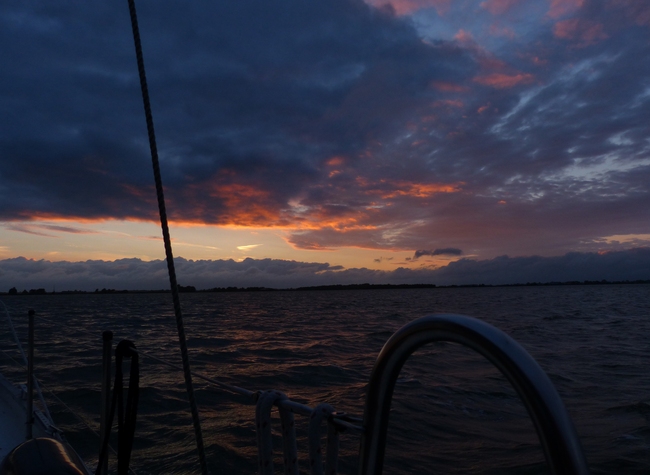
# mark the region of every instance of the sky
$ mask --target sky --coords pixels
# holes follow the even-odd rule
[[[172,238],[182,283],[208,287],[227,285],[293,286],[338,283],[508,283],[551,280],[650,279],[650,2],[629,0],[375,0],[186,2],[141,0],[137,6]],[[56,288],[164,288],[162,240],[127,2],[31,1],[8,0],[0,8],[0,290],[12,286]]]

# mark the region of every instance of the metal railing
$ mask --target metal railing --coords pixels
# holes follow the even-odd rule
[[[477,351],[498,368],[514,387],[524,404],[536,428],[551,473],[558,475],[585,475],[589,473],[584,455],[576,432],[562,401],[549,378],[532,357],[516,341],[500,330],[480,320],[460,315],[434,315],[418,319],[404,326],[393,335],[383,347],[371,374],[364,413],[364,429],[361,439],[359,469],[359,475],[380,475],[382,471],[391,402],[395,384],[402,367],[411,354],[423,345],[438,341],[455,342]]]
[[[40,402],[41,409],[49,427],[55,431],[55,427],[53,421],[38,381],[35,377],[33,363],[34,357],[33,353],[34,349],[34,317],[35,313],[31,308],[28,312],[28,352],[26,355],[13,323],[9,310],[4,302],[0,301],[1,309],[5,316],[10,330],[27,372],[26,381],[26,439],[32,438],[32,427],[34,419],[34,412],[33,401],[35,392]]]

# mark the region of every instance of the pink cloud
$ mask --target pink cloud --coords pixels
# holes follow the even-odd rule
[[[572,13],[580,8],[585,4],[585,0],[552,0],[549,10],[547,14],[551,18],[556,19],[567,15]]]
[[[519,0],[486,0],[479,5],[494,15],[500,15],[506,12],[519,2]]]
[[[440,101],[435,101],[432,105],[432,107],[453,107],[460,108],[464,107],[464,103],[462,101],[458,100],[438,100]]]
[[[451,83],[445,82],[436,82],[431,82],[431,87],[439,91],[444,92],[449,92],[462,93],[468,91],[468,87],[458,84]]]
[[[455,34],[454,39],[461,43],[473,43],[474,41],[473,35],[469,32],[465,30],[461,29]]]
[[[575,42],[575,46],[579,48],[585,47],[596,43],[609,37],[604,30],[603,24],[579,18],[575,18],[559,21],[554,28],[554,35],[558,38]]]
[[[527,73],[508,74],[498,73],[494,73],[474,78],[474,81],[480,84],[492,87],[498,89],[506,89],[522,84],[528,84],[534,81],[534,76]]]
[[[402,181],[390,182],[387,180],[383,180],[383,182],[391,185],[394,188],[381,196],[385,199],[394,198],[400,196],[404,196],[416,198],[427,198],[439,193],[456,193],[460,191],[464,183],[443,184],[441,183],[421,183]]]
[[[450,8],[451,0],[370,0],[364,0],[369,4],[376,7],[381,7],[389,4],[394,10],[397,15],[408,15],[416,11],[427,8],[435,8],[438,14],[442,16],[446,14]]]

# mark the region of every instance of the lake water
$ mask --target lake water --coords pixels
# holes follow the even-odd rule
[[[579,286],[237,293],[181,294],[192,370],[253,390],[276,388],[295,400],[312,406],[327,401],[338,411],[362,416],[367,379],[380,349],[393,332],[415,318],[434,313],[458,313],[478,317],[500,328],[520,342],[550,376],[572,417],[593,474],[650,474],[650,286],[646,285]],[[426,346],[406,363],[395,391],[384,473],[482,473],[529,474],[548,473],[535,431],[522,404],[503,376],[472,351],[451,343]],[[116,339],[130,338],[143,351],[181,365],[171,300],[168,294],[88,295],[17,296],[3,299],[12,312],[19,333],[26,336],[26,312],[29,307],[37,310],[36,368],[43,385],[97,431],[101,362],[101,332],[110,328]],[[189,408],[181,372],[142,357],[141,399],[132,466],[138,474],[199,473]],[[256,473],[254,405],[200,381],[194,382],[211,473]],[[98,441],[95,434],[46,393],[56,422],[91,467],[95,467]],[[356,474],[359,437],[354,434],[342,434],[339,473]],[[16,355],[4,323],[0,331],[2,371],[19,380],[21,374],[7,358]],[[305,437],[307,420],[296,415],[302,471],[308,472]]]

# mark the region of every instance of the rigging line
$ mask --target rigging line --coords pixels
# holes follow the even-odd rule
[[[228,384],[200,374],[193,371],[192,375],[207,382],[211,383],[227,391],[247,397],[252,398],[255,396],[255,392],[233,385]],[[175,369],[182,371],[182,368],[174,364],[150,354],[139,348],[138,350],[140,354]]]
[[[100,440],[100,435],[90,424],[86,419],[77,413],[69,406],[64,402],[49,389],[45,387],[45,389],[53,399],[54,399],[60,404],[71,414],[94,435]],[[115,455],[117,455],[117,451],[109,444],[108,445],[109,450]],[[137,472],[130,467],[129,466],[129,470],[133,475],[137,475]],[[62,432],[58,427],[52,425],[57,431]]]
[[[184,377],[191,409],[196,441],[202,473],[206,475],[208,474],[198,409],[194,394],[188,353],[180,303],[169,230],[167,218],[155,134],[146,78],[143,56],[134,0],[128,0],[138,67],[142,96],[146,120],[154,175],[157,193],[159,211],[169,277],[177,326],[179,342],[182,358]]]
[[[60,404],[83,425],[99,439],[100,438],[99,434],[90,424],[87,420],[76,412],[56,395],[53,391],[46,387],[42,389],[49,394],[49,396]],[[0,349],[0,352],[4,354],[8,359],[21,368],[26,369],[26,367],[7,353],[5,350]],[[51,417],[49,419],[49,424],[52,429],[60,434],[64,433],[59,427],[55,425]],[[108,447],[111,452],[115,455],[117,455],[117,451],[109,444]],[[138,474],[129,466],[129,471],[134,475]],[[47,406],[45,403],[44,399],[42,399],[43,405],[47,411]]]
[[[11,316],[4,302],[0,301],[3,306],[5,314],[15,341],[22,357],[24,362],[25,368],[28,366],[28,360],[13,324]],[[44,400],[42,392],[37,379],[35,375],[32,375],[32,379],[34,387],[36,393],[40,400],[43,406],[43,411],[49,420],[52,421],[52,418],[48,408]]]
[[[247,389],[211,378],[200,373],[192,371],[192,376],[212,384],[223,390],[235,395],[243,396],[249,399],[249,403],[255,404],[256,400],[259,395],[259,391],[251,391]],[[363,427],[361,426],[362,418],[345,413],[333,413],[332,417],[339,428],[350,430],[353,432],[363,432]],[[286,399],[276,402],[276,406],[285,408],[297,414],[305,416],[309,416],[314,412],[312,408],[308,406],[289,399]],[[139,348],[138,352],[142,355],[176,370],[183,371],[183,367],[165,360]],[[8,358],[17,365],[24,368],[25,366],[8,355],[5,350],[0,350]],[[54,394],[46,388],[47,391],[54,396]]]
[[[222,382],[193,371],[192,375],[197,378],[203,380],[229,392],[250,398],[250,403],[255,403],[256,399],[259,395],[259,391],[254,392],[237,386]],[[361,418],[342,413],[333,413],[332,417],[340,428],[350,430],[356,432],[363,432],[362,426],[358,424],[354,424],[354,422],[361,423]],[[311,416],[314,410],[309,406],[287,399],[276,401],[275,405],[304,416]],[[157,357],[139,348],[138,352],[144,356],[182,372],[182,368],[163,359]]]
[[[28,363],[27,357],[23,349],[14,326],[10,315],[6,306],[1,300],[0,302],[3,306],[6,317],[11,331],[14,339],[17,345],[25,365]]]

